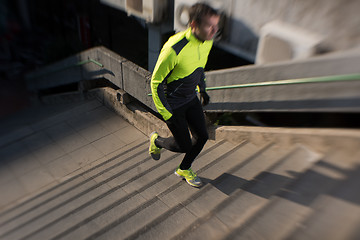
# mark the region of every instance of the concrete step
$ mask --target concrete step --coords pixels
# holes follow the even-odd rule
[[[127,208],[131,209],[131,204],[142,204],[141,198],[136,198],[136,193],[130,193],[123,190],[123,187],[140,177],[145,173],[138,169],[142,168],[146,169],[146,165],[152,164],[147,151],[147,143],[146,145],[144,154],[143,150],[139,156],[130,156],[130,160],[138,163],[119,171],[113,168],[111,171],[101,175],[98,180],[102,187],[106,186],[108,190],[102,194],[99,195],[95,198],[81,205],[77,206],[75,201],[73,209],[65,215],[59,216],[52,222],[46,225],[37,231],[27,236],[26,239],[46,239],[55,237],[59,235],[65,234],[85,225],[89,224],[93,218],[100,216],[105,212],[117,205],[125,202],[129,204]],[[166,158],[164,162],[173,159],[165,154],[164,158]],[[144,160],[137,161],[137,159],[142,159]]]
[[[31,127],[36,131],[42,130],[43,129],[48,128],[56,124],[61,123],[65,121],[70,121],[75,118],[80,117],[88,116],[89,118],[93,116],[97,118],[102,117],[106,117],[113,113],[105,108],[100,102],[95,99],[78,103],[74,103],[72,107],[66,109],[60,112],[55,113],[42,118],[38,121],[32,123]]]
[[[329,201],[327,195],[332,193],[336,189],[343,191],[349,191],[352,200],[357,198],[355,196],[360,194],[348,190],[353,189],[352,185],[358,184],[359,179],[351,178],[349,182],[345,185],[342,180],[344,177],[344,172],[339,170],[332,162],[336,163],[338,158],[336,150],[323,157],[316,162],[307,169],[303,169],[299,174],[295,174],[296,180],[283,187],[281,191],[271,198],[269,203],[256,215],[247,222],[240,226],[227,237],[229,239],[264,238],[268,236],[272,236],[276,239],[296,239],[296,236],[302,236],[307,239],[316,239],[330,237],[327,239],[348,239],[339,237],[332,238],[337,234],[332,235],[328,234],[329,228],[329,224],[324,224],[322,232],[319,219],[323,216],[323,220],[333,223],[333,228],[337,229],[334,223],[341,224],[341,218],[339,218],[339,213],[343,214],[342,209],[347,215],[347,219],[343,219],[350,227],[342,232],[347,234],[355,232],[350,229],[356,229],[358,222],[358,207],[353,205],[350,209],[346,204],[340,204],[335,201]],[[350,168],[351,162],[349,157],[343,162],[338,164]],[[308,235],[308,227],[312,228],[317,235],[315,236]],[[312,227],[313,223],[317,227]],[[353,177],[358,174],[352,174]],[[338,230],[334,230],[338,234]],[[316,220],[314,222],[313,216]],[[303,233],[304,235],[298,234]]]
[[[141,193],[150,187],[161,181],[169,180],[165,189],[160,195],[165,194],[170,191],[174,191],[182,185],[186,185],[173,174],[174,170],[181,160],[182,156],[176,156],[175,159],[172,152],[172,166],[164,166],[166,165],[156,166],[153,170],[156,175],[160,168],[162,175],[151,182],[144,182],[146,185],[137,190],[135,189],[139,187],[139,182],[127,189],[134,192],[128,192],[128,196],[124,199],[119,201],[110,208],[108,208],[97,215],[92,217],[87,224],[75,227],[64,232],[56,237],[56,239],[91,238],[101,238],[102,234],[107,234],[111,233],[116,235],[115,231],[120,229],[122,238],[134,232],[144,224],[147,224],[160,214],[169,209],[169,207],[159,199],[159,196],[154,196],[150,199],[145,199]],[[210,147],[205,148],[196,161],[203,159],[210,161],[214,158],[214,150],[223,153],[227,150],[228,151],[233,144],[221,142],[214,145],[210,143]]]
[[[97,197],[107,193],[110,188],[106,183],[114,179],[114,174],[110,174],[109,178],[104,177],[108,172],[115,171],[122,168],[130,168],[134,165],[138,165],[135,158],[139,155],[141,160],[148,157],[147,148],[147,142],[142,141],[138,141],[127,146],[119,153],[105,161],[74,177],[32,199],[24,203],[19,207],[7,212],[9,219],[3,221],[1,225],[0,230],[2,232],[1,237],[11,238],[14,234],[15,239],[19,237],[19,234],[25,236],[43,227],[44,224],[48,225],[65,214],[69,214],[75,209],[85,206],[90,200],[95,201]]]
[[[124,127],[122,143],[91,161],[85,161],[80,170],[60,179],[37,195],[33,194],[0,213],[0,239],[146,239],[197,239],[248,238],[301,239],[307,238],[352,239],[359,235],[359,210],[360,196],[357,190],[359,181],[359,151],[342,150],[334,149],[323,156],[316,153],[311,142],[287,141],[279,141],[270,134],[259,141],[254,137],[241,134],[231,142],[225,140],[209,141],[194,163],[193,168],[203,180],[204,186],[198,189],[191,187],[173,174],[174,170],[182,160],[183,155],[163,150],[160,161],[153,161],[148,154],[148,138],[130,125],[122,126],[125,121],[121,120],[105,107],[90,101],[82,107],[50,117],[29,127],[37,133],[45,133],[60,138],[61,142],[74,142],[69,138],[61,139],[66,134],[60,130],[67,129],[73,132],[72,137],[85,136],[87,145],[93,145],[95,141],[103,140],[102,149],[115,143],[107,135],[117,133],[118,129]],[[136,141],[127,141],[131,136],[138,134]],[[342,225],[341,230],[336,230],[336,225]],[[262,127],[255,131],[266,131]],[[356,149],[353,145],[348,149]]]
[[[222,189],[229,193],[229,197],[215,206],[206,215],[202,216],[190,227],[175,237],[178,239],[190,238],[188,239],[209,238],[218,239],[228,235],[235,229],[245,224],[260,212],[262,212],[264,207],[268,204],[270,198],[280,190],[285,185],[294,178],[292,171],[300,172],[305,168],[311,165],[316,155],[310,154],[301,147],[293,149],[280,149],[275,145],[255,157],[245,165],[235,170],[232,174],[227,176],[224,180],[215,185],[218,189]]]
[[[59,184],[45,191],[22,202],[13,207],[8,209],[0,214],[0,229],[3,230],[2,228],[7,222],[7,224],[14,220],[18,223],[21,222],[18,218],[23,215],[27,214],[32,211],[38,211],[38,208],[51,201],[57,199],[63,195],[70,197],[73,190],[77,190],[81,185],[85,184],[92,179],[87,178],[88,175],[92,176],[101,175],[104,170],[118,163],[118,159],[122,157],[125,158],[130,154],[130,155],[134,154],[134,150],[147,143],[143,140],[139,140],[125,146],[124,147],[108,156],[108,160],[104,161],[100,159],[99,163],[96,162],[89,165],[87,170],[80,174],[65,180]]]
[[[73,112],[70,108],[71,114],[63,113],[56,115],[59,117],[50,117],[44,120],[40,121],[41,123],[30,124],[29,128],[33,129],[37,128],[32,135],[27,136],[5,148],[0,148],[0,155],[2,155],[2,174],[9,171],[8,179],[13,179],[15,184],[20,180],[15,177],[22,178],[22,182],[28,180],[19,173],[26,173],[32,170],[38,169],[38,173],[34,172],[34,176],[30,176],[29,184],[23,184],[19,187],[25,186],[23,193],[18,192],[19,198],[9,197],[3,198],[1,202],[0,227],[6,218],[10,209],[11,214],[16,215],[16,211],[23,212],[22,205],[35,197],[39,197],[47,192],[60,183],[59,188],[66,181],[77,173],[84,171],[88,168],[88,164],[94,161],[98,163],[105,161],[116,151],[125,151],[126,146],[138,139],[143,137],[143,134],[136,130],[127,122],[101,105],[99,106],[92,102],[73,107],[78,111]],[[37,183],[36,179],[31,179],[40,173],[46,173],[46,177],[44,183]],[[131,130],[132,134],[122,141],[118,136],[125,135]],[[33,185],[45,186],[41,189],[36,190]],[[11,211],[12,205],[17,207]],[[1,180],[6,180],[3,176]],[[144,139],[140,141],[148,141]]]
[[[108,199],[114,201],[123,195],[118,192],[125,193],[121,188],[135,181],[151,169],[156,169],[167,162],[166,158],[172,160],[174,155],[169,152],[164,151],[163,155],[164,161],[157,162],[154,167],[154,161],[148,161],[150,158],[147,151],[147,143],[140,145],[138,152],[128,151],[122,155],[123,159],[111,159],[119,162],[113,166],[106,166],[110,164],[103,164],[92,169],[92,171],[86,171],[82,176],[86,178],[87,185],[82,186],[85,190],[78,187],[71,187],[75,195],[73,196],[65,191],[66,194],[59,193],[57,199],[53,198],[47,201],[53,205],[45,205],[38,204],[39,206],[36,210],[35,214],[24,214],[21,222],[18,218],[14,219],[18,225],[7,231],[3,236],[16,239],[25,235],[27,239],[36,238],[41,234],[50,233],[55,236],[59,226],[63,227],[77,225],[72,221],[68,221],[69,217],[75,214],[78,216],[81,215],[81,211],[85,211],[87,215],[83,216],[80,220],[86,219],[94,211],[88,211],[90,207],[96,210],[104,208]],[[172,172],[178,163],[172,163]],[[92,206],[100,200],[100,206]],[[45,210],[41,212],[40,206]],[[110,160],[105,163],[110,163]],[[210,143],[209,146],[214,145]],[[101,168],[107,168],[104,170]]]
[[[232,231],[227,237],[228,239],[259,238],[266,238],[271,235],[274,239],[282,239],[295,228],[298,227],[298,223],[308,215],[311,210],[309,207],[293,202],[285,200],[278,196],[287,191],[287,186],[296,181],[300,174],[309,169],[320,160],[322,156],[304,147],[300,146],[290,153],[292,154],[287,155],[283,162],[263,177],[260,177],[257,183],[247,191],[263,198],[256,201],[260,208],[248,219],[244,222],[240,224],[231,226]],[[261,195],[268,190],[269,194]]]
[[[358,239],[359,234],[360,214],[358,204],[358,200],[355,202],[349,202],[345,199],[335,196],[321,196],[313,206],[315,209],[305,221],[299,224],[301,227],[296,228],[286,239]]]
[[[165,195],[159,195],[160,199],[172,208],[136,232],[129,236],[130,239],[139,237],[146,239],[168,239],[175,236],[179,233],[193,224],[196,220],[196,219],[205,215],[219,202],[221,202],[229,196],[225,193],[213,187],[215,183],[223,179],[224,172],[228,172],[235,167],[245,164],[250,159],[253,154],[257,154],[259,151],[259,147],[247,142],[243,142],[237,146],[231,151],[222,156],[221,160],[215,162],[206,168],[201,169],[200,174],[205,184],[200,191],[193,191],[193,189],[188,189],[186,185],[175,191],[170,192]]]
[[[175,189],[171,188],[165,192],[160,194],[157,196],[168,209],[169,210],[164,209],[163,213],[156,212],[156,216],[152,215],[152,220],[145,223],[141,226],[135,226],[139,229],[132,229],[129,235],[126,233],[130,231],[124,229],[123,223],[106,231],[101,235],[95,237],[102,239],[110,239],[120,234],[126,238],[136,238],[140,236],[146,236],[155,234],[155,236],[165,239],[174,236],[195,221],[198,215],[204,214],[206,206],[193,213],[187,206],[193,202],[203,198],[208,199],[209,197],[208,192],[210,188],[212,190],[210,177],[218,178],[222,173],[230,168],[239,161],[246,161],[247,157],[254,151],[246,151],[251,149],[251,146],[245,144],[244,150],[247,152],[242,155],[246,158],[238,158],[239,149],[242,149],[243,144],[241,144],[227,152],[221,151],[219,155],[215,161],[208,163],[208,157],[199,158],[197,162],[198,166],[200,165],[199,174],[205,181],[205,185],[202,189],[190,188],[185,184],[177,184]],[[210,197],[214,201],[222,201],[226,196],[222,193],[218,194],[215,194]],[[140,212],[135,218],[146,218],[145,212]],[[177,228],[172,228],[173,224],[177,224]],[[129,223],[134,223],[135,220],[130,220]],[[213,150],[210,157],[214,157]],[[201,202],[205,205],[209,204],[206,202]],[[147,231],[154,229],[151,233]],[[161,229],[161,231],[157,231],[156,229]],[[173,176],[175,180],[177,178]]]
[[[317,173],[324,176],[322,182],[327,182],[329,187],[325,189],[319,195],[313,197],[314,200],[310,204],[312,211],[310,215],[300,223],[301,227],[293,230],[286,238],[289,239],[357,239],[360,233],[359,229],[360,221],[360,210],[358,206],[360,202],[360,191],[356,191],[358,188],[360,180],[360,169],[357,162],[360,156],[359,152],[351,152],[352,156],[339,162],[335,152],[330,153],[322,167],[322,171]],[[330,188],[329,192],[325,190]]]
[[[8,119],[4,119],[0,121],[1,125],[0,130],[0,147],[34,133],[36,130],[45,128],[55,123],[61,122],[73,116],[80,115],[95,108],[101,107],[102,105],[99,101],[95,100],[91,100],[89,101],[82,101],[77,103],[67,104],[60,104],[55,107],[51,106],[42,105],[38,106],[36,105],[32,107],[19,112],[12,116]],[[23,130],[27,129],[27,131]]]

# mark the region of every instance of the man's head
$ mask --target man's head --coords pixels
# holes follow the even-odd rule
[[[202,3],[195,3],[189,10],[189,20],[190,26],[194,35],[201,41],[210,40],[212,39],[218,30],[218,25],[220,18],[220,17],[216,10],[215,10],[206,4]]]

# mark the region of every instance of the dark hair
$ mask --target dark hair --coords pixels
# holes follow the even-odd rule
[[[190,24],[193,20],[194,21],[199,24],[201,24],[201,22],[204,16],[208,16],[219,15],[217,11],[208,5],[204,3],[197,3],[190,7],[189,12],[189,22]]]

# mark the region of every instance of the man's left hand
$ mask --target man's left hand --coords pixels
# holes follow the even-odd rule
[[[202,106],[205,106],[209,104],[210,100],[210,99],[209,95],[205,92],[201,92],[200,95],[200,99]]]

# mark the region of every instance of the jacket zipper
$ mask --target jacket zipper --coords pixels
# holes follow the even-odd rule
[[[169,96],[173,96],[171,95],[174,94],[183,84],[182,82],[176,89],[169,94]]]

